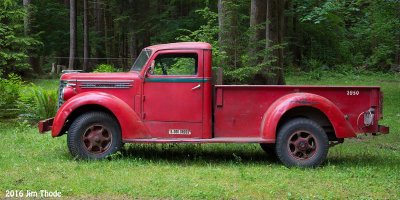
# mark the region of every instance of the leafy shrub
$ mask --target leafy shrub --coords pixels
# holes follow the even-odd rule
[[[253,78],[261,69],[259,66],[254,66],[256,67],[243,67],[232,70],[225,70],[224,73],[224,83],[235,84],[242,84],[249,83]]]
[[[5,78],[1,78],[2,74],[0,70],[0,89],[1,93],[0,98],[0,118],[15,118],[19,116],[25,119],[31,120],[35,120],[47,118],[54,116],[56,112],[57,106],[57,90],[46,90],[37,86],[32,83],[27,86],[20,76],[14,74],[10,74]]]
[[[320,61],[315,59],[310,59],[303,61],[305,62],[305,66],[304,67],[305,71],[309,71],[318,70],[322,69],[323,65],[324,64]]]
[[[198,17],[207,23],[199,27],[199,29],[195,30],[182,29],[178,29],[181,33],[179,37],[175,38],[176,40],[186,42],[190,42],[194,41],[199,42],[207,42],[212,45],[213,65],[215,66],[228,56],[222,51],[220,51],[217,38],[218,38],[219,29],[218,24],[218,14],[214,12],[207,7],[195,11]]]
[[[101,64],[97,66],[93,72],[118,72],[119,70],[112,65],[108,64]]]
[[[0,89],[1,93],[0,98],[0,117],[15,117],[18,115],[18,111],[17,102],[19,94],[23,84],[23,82],[20,76],[13,74],[9,74],[7,78],[1,78],[0,79]],[[0,76],[1,77],[1,73]]]
[[[42,88],[38,87],[33,84],[29,85],[31,86],[25,88],[20,94],[19,99],[19,107],[21,111],[21,117],[25,119],[32,120],[44,119],[52,117],[56,114],[57,108],[57,90],[46,90]]]
[[[322,70],[316,69],[314,70],[313,70],[307,73],[308,76],[306,77],[310,80],[321,80],[322,76],[324,72]]]

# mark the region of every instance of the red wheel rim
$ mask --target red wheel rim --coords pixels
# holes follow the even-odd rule
[[[111,146],[112,140],[112,134],[107,128],[102,125],[98,124],[94,124],[96,125],[91,125],[85,132],[82,137],[84,137],[82,139],[85,149],[89,152],[95,154],[99,154],[103,153],[108,150]]]
[[[317,145],[318,147],[316,140],[311,132],[303,130],[301,130],[293,133],[289,138],[288,146],[288,150],[291,156],[296,159],[301,160],[305,160],[313,157],[315,154],[317,150]]]

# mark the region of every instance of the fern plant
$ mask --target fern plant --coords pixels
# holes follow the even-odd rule
[[[21,111],[20,117],[28,120],[35,121],[52,117],[56,114],[57,108],[57,91],[49,90],[44,89],[31,84],[29,88],[25,88],[20,94],[19,101],[19,108]]]
[[[37,116],[41,118],[48,118],[52,117],[56,114],[57,104],[57,91],[45,90],[41,88],[37,88],[39,89],[34,90],[35,100],[36,100]]]

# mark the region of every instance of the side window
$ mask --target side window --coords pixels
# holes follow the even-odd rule
[[[197,74],[198,62],[198,58],[197,54],[193,53],[188,54],[188,53],[184,54],[161,54],[156,57],[154,65],[154,70],[153,74],[156,75],[195,75]]]

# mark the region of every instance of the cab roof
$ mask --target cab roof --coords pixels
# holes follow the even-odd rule
[[[210,44],[209,43],[201,42],[180,42],[176,43],[172,43],[155,45],[144,48],[146,49],[150,49],[154,52],[159,50],[178,49],[210,49],[212,48]]]

